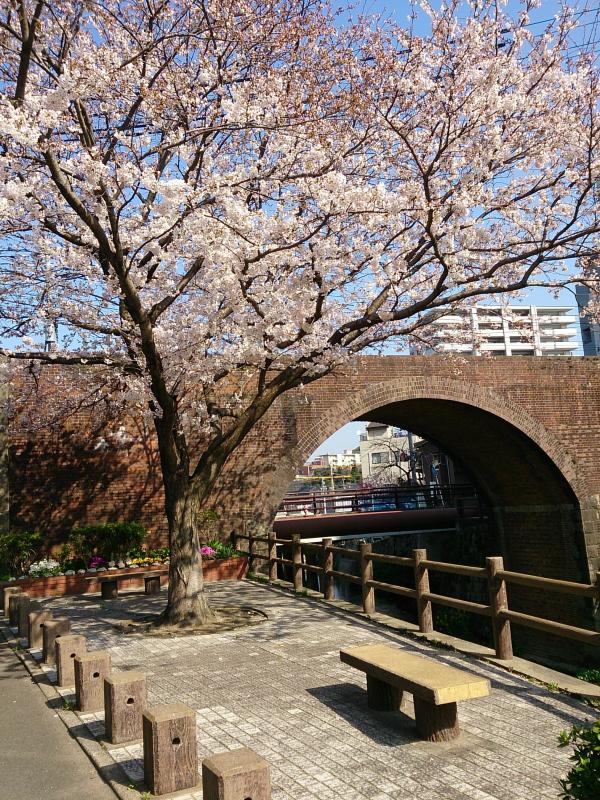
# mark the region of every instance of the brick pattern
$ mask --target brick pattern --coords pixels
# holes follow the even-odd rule
[[[557,733],[575,723],[591,722],[595,715],[591,707],[473,658],[407,639],[382,626],[277,590],[244,582],[215,584],[209,588],[213,604],[243,603],[267,611],[270,621],[251,628],[206,636],[177,636],[164,639],[119,636],[109,622],[117,618],[162,607],[162,599],[130,596],[113,601],[101,608],[95,600],[52,599],[45,604],[57,615],[69,615],[74,632],[86,634],[89,649],[109,649],[115,669],[144,671],[148,676],[149,704],[183,702],[196,710],[199,760],[224,751],[249,746],[270,763],[274,800],[530,800],[557,800],[560,779],[569,767],[569,750],[557,748]],[[405,716],[374,712],[367,708],[365,675],[339,662],[339,648],[371,643],[387,643],[491,679],[491,696],[459,704],[460,739],[440,746],[417,739],[410,702]],[[109,754],[125,768],[132,783],[143,778],[141,742],[124,747],[107,745]],[[105,728],[102,713],[81,717],[93,735],[101,737]]]
[[[244,516],[258,527],[268,527],[298,465],[327,437],[353,418],[375,418],[406,425],[439,443],[470,468],[494,512],[499,549],[512,567],[519,558],[531,572],[588,581],[600,564],[600,473],[596,465],[600,444],[600,358],[493,358],[389,357],[362,357],[338,372],[284,396],[277,402],[226,465],[213,495],[213,505],[220,515],[220,532],[223,536],[241,528]],[[113,441],[84,414],[67,428],[28,440],[14,436],[11,483],[11,516],[20,526],[40,528],[57,541],[73,523],[130,518],[140,520],[150,528],[153,543],[165,542],[166,532],[158,459],[152,432],[138,420],[117,420],[110,425],[124,425],[135,434],[135,443],[120,447],[98,448],[99,441]],[[515,544],[509,542],[516,514],[521,514]]]

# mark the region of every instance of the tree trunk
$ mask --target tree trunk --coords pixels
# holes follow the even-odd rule
[[[171,485],[168,490],[166,508],[169,527],[170,557],[168,600],[163,616],[165,623],[186,626],[200,625],[216,617],[210,608],[204,592],[200,547],[201,503],[189,480],[179,480],[175,486]]]

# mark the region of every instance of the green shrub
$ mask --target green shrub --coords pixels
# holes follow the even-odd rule
[[[152,560],[163,560],[169,558],[170,554],[170,550],[169,547],[162,547],[148,550],[147,555]]]
[[[215,539],[207,543],[209,547],[212,547],[215,552],[215,557],[218,559],[223,559],[232,558],[240,555],[240,553],[234,548],[232,544],[223,542]]]
[[[97,555],[116,560],[125,557],[131,550],[140,548],[146,536],[146,529],[141,524],[134,522],[119,522],[117,523],[102,523],[83,526],[72,529],[69,539],[69,543],[76,557],[82,559],[87,564],[92,556]]]
[[[12,532],[0,532],[0,572],[9,576],[20,575],[26,573],[29,567],[41,548],[41,534],[33,532]]]
[[[590,727],[573,725],[570,731],[563,731],[559,736],[559,746],[564,747],[573,743],[574,751],[570,758],[574,765],[570,770],[565,778],[560,781],[562,791],[560,796],[565,800],[597,800],[599,794],[600,780],[600,719]]]
[[[86,562],[81,558],[76,558],[71,545],[68,543],[64,543],[61,548],[58,555],[58,562],[60,563],[61,571],[65,572],[70,570],[75,571],[86,568]]]
[[[600,685],[600,669],[590,668],[585,669],[581,669],[576,673],[576,677],[582,680],[599,685]]]

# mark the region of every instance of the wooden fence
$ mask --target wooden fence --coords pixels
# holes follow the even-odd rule
[[[336,546],[330,537],[318,543],[301,542],[299,534],[290,539],[278,539],[272,532],[267,536],[236,534],[236,547],[248,555],[250,572],[254,569],[257,561],[267,561],[269,581],[277,581],[277,564],[292,566],[294,591],[303,590],[305,573],[312,572],[322,576],[323,594],[326,599],[334,599],[335,581],[349,582],[361,587],[363,610],[368,615],[374,614],[376,605],[375,594],[377,590],[414,599],[420,632],[433,632],[432,604],[437,604],[490,618],[496,655],[499,659],[510,660],[513,656],[511,632],[511,623],[591,645],[600,646],[600,632],[582,627],[578,627],[511,610],[508,606],[507,585],[512,584],[600,601],[600,572],[596,574],[596,584],[583,584],[504,570],[503,557],[487,557],[485,568],[429,560],[425,549],[415,549],[410,557],[373,553],[371,543],[360,543],[360,551]],[[429,584],[429,571],[469,577],[488,582],[489,604],[480,603],[432,593]],[[377,562],[412,568],[414,576],[414,587],[407,587],[373,580],[373,565]],[[360,562],[360,576],[333,569],[335,553]],[[320,565],[303,563],[303,553],[320,553]],[[277,557],[277,545],[291,547],[292,559]],[[256,552],[258,543],[267,544],[268,554]],[[241,549],[238,540],[248,540],[248,551]]]

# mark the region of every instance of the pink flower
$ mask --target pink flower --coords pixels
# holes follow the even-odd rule
[[[216,551],[211,547],[207,545],[205,545],[201,547],[200,552],[203,557],[211,558],[215,557],[216,553]]]

